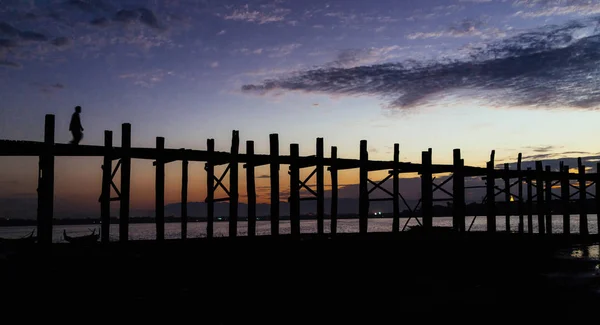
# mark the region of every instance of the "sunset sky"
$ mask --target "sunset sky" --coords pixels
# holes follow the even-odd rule
[[[67,127],[75,105],[82,105],[83,144],[102,144],[104,130],[113,130],[116,145],[120,145],[121,123],[132,123],[132,146],[153,147],[157,136],[165,136],[167,148],[206,149],[206,138],[215,138],[217,150],[229,150],[232,130],[240,130],[242,153],[247,140],[254,140],[257,153],[268,153],[269,133],[280,133],[280,153],[288,154],[290,143],[299,143],[302,155],[314,155],[316,137],[324,137],[327,157],[333,144],[338,147],[340,157],[357,158],[360,139],[369,140],[370,159],[391,160],[393,144],[400,143],[401,160],[419,163],[422,151],[432,147],[434,163],[451,163],[453,148],[461,148],[467,165],[483,166],[494,148],[498,162],[513,162],[520,151],[529,160],[600,156],[597,134],[599,117],[600,0],[457,0],[434,1],[350,0],[247,0],[157,0],[153,1],[113,0],[1,0],[0,9],[0,139],[42,141],[44,114],[56,114],[57,142],[66,143],[72,138]],[[98,216],[102,158],[58,158],[56,164],[56,213]],[[26,202],[36,202],[37,158],[0,158],[0,214],[12,214]],[[132,175],[132,210],[152,209],[154,202],[154,169],[150,161],[134,161]],[[193,163],[190,172],[190,201],[203,201],[205,196],[203,164]],[[179,202],[180,162],[167,165],[166,203]],[[260,202],[268,199],[268,168],[257,169]],[[358,170],[342,173],[340,184],[357,184]],[[281,168],[282,189],[289,183],[287,168]],[[244,172],[240,171],[240,187],[245,187]]]

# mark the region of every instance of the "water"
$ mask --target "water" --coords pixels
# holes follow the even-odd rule
[[[100,224],[91,225],[57,225],[53,227],[53,242],[64,242],[62,230],[66,230],[68,235],[73,236],[89,235],[94,228],[98,234],[100,230]],[[156,226],[152,223],[145,223],[141,224],[130,224],[129,235],[129,240],[151,240],[156,238]],[[0,227],[0,238],[17,238],[29,235],[36,226],[27,226],[25,227]],[[369,220],[368,232],[392,232],[392,218],[378,218]],[[344,219],[338,221],[337,233],[348,233],[359,232],[359,219]],[[188,226],[188,238],[206,237],[206,222],[190,222]],[[166,223],[165,228],[165,239],[176,239],[181,238],[181,225],[177,223]],[[228,237],[229,227],[228,222],[214,222],[214,233],[216,237]],[[301,220],[301,233],[317,233],[317,220]],[[486,231],[487,227],[485,215],[475,218],[471,231]],[[270,221],[257,221],[257,235],[270,235]],[[452,217],[433,218],[433,226],[452,227]],[[588,215],[588,228],[590,233],[595,235],[598,231],[598,227],[596,215]],[[563,224],[561,215],[554,215],[553,220],[553,233],[562,233]],[[571,233],[579,233],[579,216],[574,214],[571,218]],[[118,241],[119,225],[115,224],[110,226],[110,241]],[[280,221],[280,234],[289,234],[291,230],[290,221]],[[238,224],[238,236],[247,236],[247,222],[241,220]],[[497,231],[506,231],[504,216],[497,216],[496,221]],[[511,216],[511,232],[517,232],[519,216]],[[538,232],[537,216],[534,216],[533,229],[534,233]],[[330,233],[330,221],[325,219],[325,232]],[[473,217],[466,217],[466,224],[467,228],[472,223]],[[419,225],[414,218],[409,221],[408,226]],[[528,232],[527,221],[527,216],[525,216],[525,232]],[[401,219],[401,227],[405,225],[408,219]]]

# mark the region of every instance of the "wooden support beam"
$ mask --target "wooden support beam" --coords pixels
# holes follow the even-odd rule
[[[53,209],[54,193],[54,150],[53,150],[55,139],[55,116],[49,114],[45,116],[44,143],[43,151],[39,159],[38,190],[37,232],[38,236],[38,243],[47,247],[51,247],[52,239]]]
[[[505,162],[504,166],[504,170],[506,174],[503,178],[504,182],[505,203],[506,207],[505,215],[505,224],[506,232],[510,232],[511,228],[510,217],[511,216],[510,209],[510,197],[511,199],[510,190],[510,177],[508,176],[509,168],[509,164]]]
[[[255,175],[255,167],[251,164],[246,164],[246,183],[247,185],[248,209],[247,213],[248,217],[248,236],[253,237],[256,235],[256,198]],[[251,158],[254,154],[254,141],[246,141],[246,155]]]
[[[292,159],[289,166],[290,172],[290,194],[289,203],[290,213],[289,211],[290,218],[291,232],[292,236],[297,237],[300,235],[300,188],[299,184],[300,176],[300,171],[299,164],[296,158],[299,157],[299,144],[290,144],[290,156]]]
[[[536,185],[537,203],[538,225],[538,232],[541,234],[545,234],[545,221],[544,217],[545,213],[544,198],[544,178],[542,162],[540,161],[536,161]]]
[[[187,208],[188,200],[188,176],[189,162],[186,160],[182,160],[182,172],[181,203],[181,237],[183,240],[187,239],[187,234],[188,212]]]
[[[528,223],[528,232],[529,234],[533,234],[533,191],[532,180],[531,178],[527,178],[527,188],[528,196],[527,201]],[[528,174],[531,174],[532,170],[531,167],[527,168]]]
[[[111,199],[110,201],[112,174],[112,160],[109,154],[112,148],[112,131],[106,130],[104,134],[104,145],[106,149],[103,161],[102,170],[102,176],[101,205],[101,241],[104,245],[110,241],[110,207]]]
[[[157,162],[155,171],[156,175],[155,180],[155,212],[156,234],[157,241],[164,241],[165,237],[164,203],[165,201],[164,197],[165,191],[164,187],[165,183],[165,166],[163,158],[163,153],[165,146],[165,141],[164,137],[156,137],[156,146],[157,152],[156,162]]]
[[[561,180],[561,196],[563,220],[563,234],[569,235],[571,231],[570,222],[570,198],[569,173],[569,166],[565,165],[561,168],[562,175]]]
[[[495,194],[495,178],[494,161],[492,160],[487,163],[487,174],[486,185],[487,199],[486,203],[487,211],[487,232],[496,232],[496,217]],[[493,159],[493,153],[492,156]]]
[[[239,131],[235,130],[232,133],[231,157],[229,175],[229,189],[230,193],[229,212],[229,238],[237,237],[238,210],[239,196],[239,163],[238,159],[239,151]]]
[[[422,163],[421,186],[422,200],[421,198],[422,206],[422,217],[424,230],[427,231],[432,228],[433,210],[433,184],[431,168],[432,164],[432,152],[430,148],[428,151],[422,151]]]
[[[552,186],[551,171],[551,167],[547,165],[545,168],[545,176],[546,174],[545,183],[545,209],[546,221],[545,219],[546,233],[548,234],[552,234],[552,214],[551,210],[552,202]]]
[[[393,216],[392,233],[399,233],[400,229],[400,203],[399,180],[399,157],[400,153],[399,150],[399,145],[397,142],[394,146],[393,160],[394,164],[392,172],[393,182]]]
[[[578,158],[579,180],[579,192],[580,214],[580,234],[586,237],[589,233],[588,227],[587,208],[586,190],[585,167],[582,162],[581,158]]]
[[[131,164],[131,124],[125,122],[122,126],[121,155],[121,180],[120,211],[119,234],[119,238],[120,242],[127,242],[129,239],[129,219],[130,197],[130,186]]]
[[[597,234],[600,234],[600,163],[597,163],[597,166],[595,176],[595,195],[596,209],[597,229]]]
[[[460,149],[454,149],[453,154],[453,164],[455,168],[453,175],[453,189],[452,193],[453,203],[453,228],[460,232],[465,232],[465,215],[466,213],[465,196],[464,165],[464,161],[461,157],[461,153]]]
[[[517,168],[518,176],[518,196],[519,196],[518,200],[517,209],[519,217],[519,221],[518,232],[521,234],[525,233],[524,232],[524,225],[523,202],[523,190],[522,163],[522,153],[519,153],[518,156]]]
[[[359,232],[362,234],[366,234],[368,230],[369,199],[368,186],[368,157],[367,140],[360,140],[360,154],[359,189]]]
[[[270,156],[271,160],[270,167],[270,176],[271,196],[270,201],[271,235],[275,236],[279,236],[279,200],[280,202],[279,193],[279,170],[280,166],[277,160],[279,153],[279,143],[278,134],[270,134]]]
[[[207,173],[207,197],[206,201],[207,211],[207,230],[206,235],[208,239],[213,238],[214,234],[214,205],[215,201],[214,192],[215,191],[214,184],[214,164],[212,160],[208,160],[205,165],[205,169]],[[215,144],[214,139],[207,139],[207,151],[209,155],[214,152]]]
[[[338,173],[335,162],[337,159],[337,147],[333,146],[331,148],[331,153],[332,165],[330,169],[331,179],[331,206],[330,225],[331,229],[330,231],[333,236],[337,233],[337,224],[338,202]]]
[[[324,142],[323,138],[317,138],[316,147],[316,156],[317,160],[316,169],[316,187],[317,197],[316,195],[317,203],[317,233],[323,236],[324,232],[324,192],[325,192],[324,185]]]

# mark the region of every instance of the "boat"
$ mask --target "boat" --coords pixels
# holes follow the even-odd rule
[[[28,235],[20,238],[1,238],[0,236],[0,243],[5,244],[32,244],[36,242],[37,240],[37,236],[33,236],[35,229]]]
[[[90,235],[79,236],[77,237],[72,237],[67,235],[66,230],[63,230],[63,237],[65,241],[74,244],[83,244],[94,243],[98,241],[99,237],[99,235],[95,233],[95,228]]]

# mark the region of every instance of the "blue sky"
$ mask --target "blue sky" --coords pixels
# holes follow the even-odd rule
[[[564,0],[499,1],[474,0],[422,1],[360,0],[316,1],[308,0],[216,1],[169,0],[165,1],[4,0],[0,5],[0,139],[41,140],[44,114],[57,114],[57,142],[69,142],[68,124],[74,105],[83,106],[84,144],[101,144],[104,130],[113,130],[118,144],[121,123],[132,122],[134,146],[154,146],[156,136],[166,136],[167,147],[205,148],[206,138],[216,138],[217,149],[228,150],[232,129],[240,130],[241,139],[256,141],[256,152],[268,152],[268,133],[280,133],[281,152],[288,153],[289,143],[300,143],[301,154],[314,154],[314,138],[324,136],[326,146],[338,145],[341,157],[357,157],[359,140],[368,139],[372,159],[390,159],[394,142],[400,143],[402,160],[420,162],[420,151],[433,147],[435,163],[449,163],[453,148],[461,148],[467,165],[483,165],[494,148],[499,159],[514,160],[519,151],[530,157],[543,147],[552,159],[573,155],[592,156],[600,152],[593,133],[599,121],[596,110],[600,97],[597,90],[600,1]],[[62,159],[57,166],[58,200],[96,210],[100,159]],[[0,198],[35,194],[35,159],[5,158],[0,159],[0,185]],[[135,162],[133,208],[152,207],[153,168],[148,162]],[[178,168],[168,167],[167,203],[177,201]],[[198,184],[191,194],[198,201],[205,199]],[[353,173],[346,181],[355,182]]]

